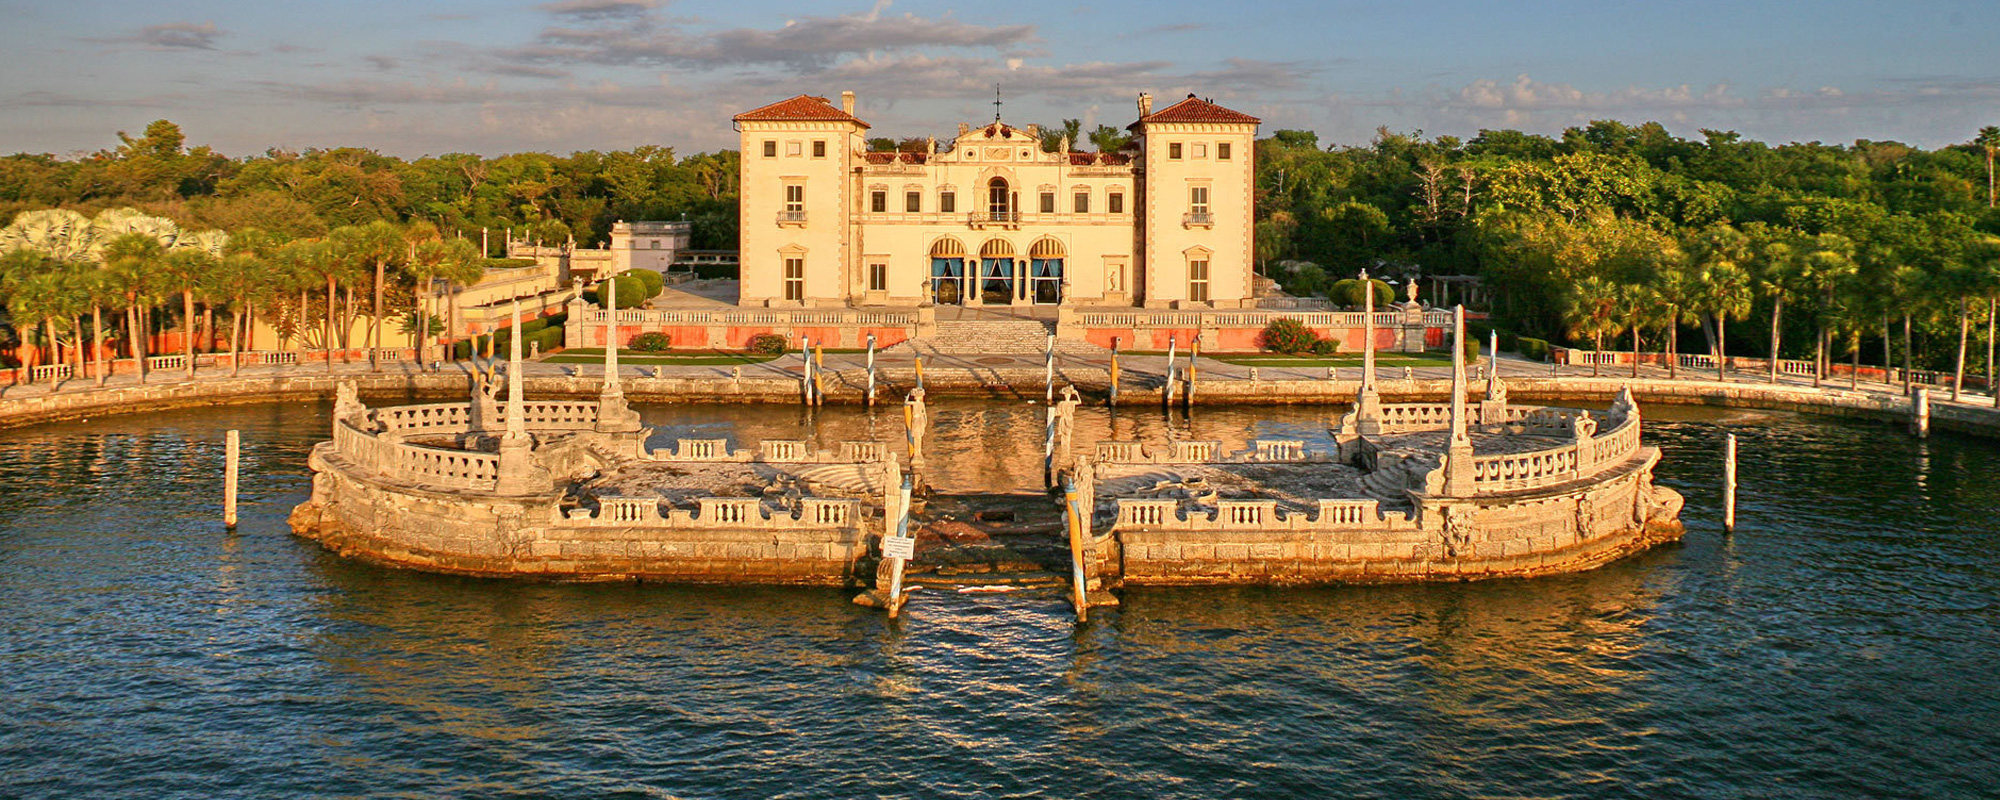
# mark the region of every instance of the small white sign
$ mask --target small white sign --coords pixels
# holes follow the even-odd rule
[[[888,536],[883,541],[883,554],[885,558],[894,558],[907,560],[913,558],[915,541],[913,537]]]

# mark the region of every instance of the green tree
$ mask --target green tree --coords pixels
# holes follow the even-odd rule
[[[1996,192],[1995,187],[1995,158],[1996,150],[2000,150],[2000,126],[1986,126],[1980,130],[1973,142],[1983,150],[1985,160],[1988,194],[1988,208],[1995,207]]]
[[[1618,285],[1593,275],[1576,284],[1564,295],[1563,316],[1569,336],[1573,339],[1590,339],[1594,351],[1602,352],[1605,337],[1615,337],[1622,331],[1621,318],[1621,298]],[[1601,375],[1601,365],[1593,358],[1593,378]]]

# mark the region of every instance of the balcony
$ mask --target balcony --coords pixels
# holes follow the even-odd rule
[[[781,227],[805,227],[807,218],[807,212],[800,210],[788,210],[777,212],[777,224]]]
[[[1189,228],[1200,227],[1213,228],[1213,215],[1209,212],[1191,212],[1183,215],[1183,226]]]
[[[975,212],[969,215],[968,223],[972,228],[979,229],[990,227],[1000,227],[1010,229],[1018,229],[1021,221],[1021,216],[1020,212],[1004,211],[989,211],[985,212]]]

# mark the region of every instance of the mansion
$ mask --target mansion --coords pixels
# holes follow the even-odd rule
[[[1120,307],[1175,309],[1252,308],[1253,146],[1259,119],[1192,96],[1156,111],[1148,94],[1139,96],[1133,141],[1115,154],[1043,149],[1040,132],[995,122],[981,127],[961,125],[956,139],[914,152],[868,152],[866,123],[854,116],[854,94],[846,91],[837,107],[825,98],[801,95],[734,116],[740,136],[740,305],[766,309],[928,305]]]

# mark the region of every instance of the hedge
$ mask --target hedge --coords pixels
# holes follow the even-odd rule
[[[1524,357],[1532,360],[1547,361],[1550,355],[1550,344],[1544,340],[1528,337],[1518,337],[1518,352]]]
[[[739,265],[723,263],[701,263],[693,265],[693,271],[697,278],[706,279],[737,279],[739,275]]]
[[[1361,294],[1360,280],[1351,278],[1337,281],[1330,287],[1327,294],[1329,299],[1342,306],[1361,307],[1365,305],[1365,296]],[[1385,310],[1395,299],[1394,290],[1384,281],[1372,278],[1368,281],[1375,289],[1375,306],[1377,310]]]
[[[524,357],[533,352],[535,345],[539,344],[541,352],[546,353],[562,346],[565,341],[565,330],[559,323],[551,327],[543,319],[522,324],[522,341]],[[486,352],[486,344],[489,339],[493,340],[493,351],[496,357],[503,358],[507,355],[513,327],[500,329],[492,334],[479,336],[472,339],[458,341],[454,346],[455,357],[461,359],[470,358],[474,353],[474,347],[481,356]],[[539,322],[543,323],[543,327],[537,328],[530,327]]]

